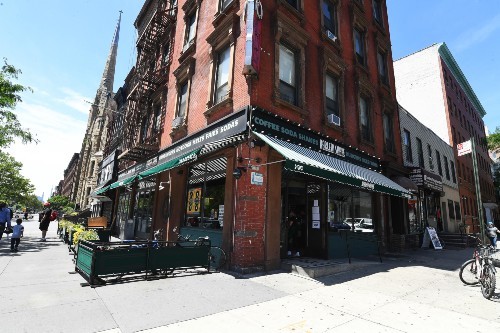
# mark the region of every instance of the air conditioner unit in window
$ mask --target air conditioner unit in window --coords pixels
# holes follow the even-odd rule
[[[335,42],[337,39],[337,38],[334,33],[333,33],[329,30],[327,30],[327,34],[328,38],[329,38]]]
[[[327,119],[328,123],[338,125],[336,126],[340,126],[340,117],[334,114],[329,114],[327,117]]]
[[[182,117],[176,117],[172,122],[172,129],[175,129],[179,127],[183,124],[184,120],[184,118]]]

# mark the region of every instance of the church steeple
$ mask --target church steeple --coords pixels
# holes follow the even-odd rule
[[[109,54],[106,63],[98,91],[98,95],[96,96],[97,102],[106,102],[102,98],[113,92],[114,77],[115,71],[116,61],[118,46],[120,28],[121,18],[122,11],[120,9],[119,14],[119,18],[116,26],[111,45]]]

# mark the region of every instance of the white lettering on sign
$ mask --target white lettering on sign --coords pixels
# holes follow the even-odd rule
[[[188,161],[195,160],[197,159],[197,155],[194,153],[192,154],[191,154],[180,159],[179,160],[179,164],[182,164]]]
[[[338,146],[330,142],[325,141],[321,139],[320,140],[320,149],[324,150],[331,153],[344,157],[345,155],[345,153],[344,148]]]
[[[373,184],[363,181],[361,185],[362,186],[366,188],[369,188],[373,190],[374,188],[374,184]]]
[[[295,165],[294,169],[298,171],[303,171],[304,167],[301,165],[295,164]]]

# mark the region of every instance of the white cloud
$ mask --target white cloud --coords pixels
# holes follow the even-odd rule
[[[59,98],[55,99],[56,101],[68,106],[84,114],[89,114],[90,105],[84,101],[88,100],[88,98],[69,88],[64,87],[60,89],[66,96]]]
[[[22,176],[29,178],[36,188],[35,194],[40,195],[44,193],[47,200],[51,188],[55,187],[64,175],[64,171],[67,167],[73,154],[80,152],[82,142],[86,127],[86,122],[76,119],[65,113],[59,112],[54,109],[38,104],[23,102],[17,106],[16,113],[23,128],[28,128],[37,138],[40,142],[37,144],[30,144],[24,145],[18,142],[12,145],[7,151],[14,156],[16,160],[23,163]]]
[[[456,42],[457,43],[456,48],[457,51],[462,51],[489,38],[493,33],[500,28],[500,14],[498,14],[489,21],[488,21],[483,25],[479,27],[475,27],[470,30],[459,36]]]

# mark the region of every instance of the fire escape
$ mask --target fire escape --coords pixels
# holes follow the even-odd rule
[[[160,140],[164,124],[166,109],[166,100],[156,105],[152,95],[157,96],[162,87],[167,83],[172,56],[177,10],[177,0],[158,0],[150,5],[157,7],[151,9],[151,14],[142,19],[147,22],[141,25],[142,29],[138,27],[139,37],[137,43],[137,51],[138,55],[127,98],[127,109],[123,126],[122,154],[118,157],[122,162],[129,164],[133,161],[140,161],[145,159],[158,151],[160,147]]]

